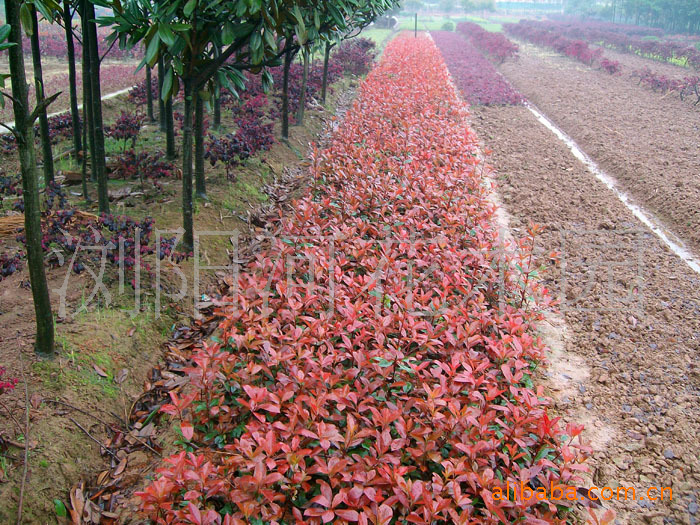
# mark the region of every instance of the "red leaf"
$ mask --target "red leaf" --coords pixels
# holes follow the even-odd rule
[[[183,437],[188,441],[192,440],[194,433],[194,428],[191,422],[189,421],[182,421],[180,426]]]

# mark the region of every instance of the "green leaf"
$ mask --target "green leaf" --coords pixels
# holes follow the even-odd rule
[[[4,42],[7,38],[9,35],[11,30],[11,26],[6,24],[1,26],[0,27],[0,42]]]
[[[55,499],[53,500],[55,511],[56,516],[62,518],[67,517],[67,509],[64,503],[59,499]]]
[[[158,36],[168,47],[172,46],[175,42],[177,37],[169,26],[165,24],[158,24]]]
[[[35,7],[48,22],[53,22],[54,17],[53,13],[59,10],[59,7],[57,3],[51,0],[45,0],[41,1],[36,1],[32,3]]]
[[[256,51],[262,47],[262,38],[260,34],[261,33],[256,32],[251,35],[250,44],[250,48],[252,51]]]
[[[192,14],[194,11],[197,4],[197,0],[188,0],[183,9],[183,12],[185,16],[189,18]]]
[[[228,22],[222,28],[221,38],[223,46],[227,46],[233,43],[234,39],[234,28],[232,23]]]
[[[157,62],[159,57],[160,43],[161,42],[158,34],[154,34],[152,38],[147,47],[145,59],[149,66],[151,67],[155,66]]]
[[[273,79],[272,75],[269,70],[265,69],[262,74],[262,82],[263,92],[268,93],[272,87],[274,82]]]
[[[33,33],[33,19],[29,5],[28,3],[23,3],[20,8],[20,17],[21,23],[27,36],[31,37]]]
[[[173,69],[169,67],[163,79],[162,94],[161,96],[163,101],[166,101],[171,95],[173,87]]]
[[[543,447],[538,453],[535,458],[534,461],[535,463],[539,461],[541,459],[546,456],[551,452],[553,452],[553,450],[547,447]]]
[[[266,42],[267,46],[273,49],[277,47],[274,33],[270,30],[265,30],[263,34]]]

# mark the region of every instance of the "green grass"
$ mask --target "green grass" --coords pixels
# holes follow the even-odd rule
[[[389,29],[379,29],[373,28],[363,30],[359,36],[370,39],[370,40],[374,41],[377,46],[380,46],[389,36],[393,31]]]
[[[418,21],[418,30],[425,31],[423,30],[434,31],[442,30],[444,23],[451,22],[455,24],[464,21],[468,21],[476,23],[488,31],[495,32],[502,32],[502,24],[479,17],[470,15],[465,16],[439,17],[426,16],[422,17],[419,14]],[[414,17],[399,17],[399,30],[414,30]]]
[[[464,19],[477,24],[487,31],[492,32],[502,32],[502,24],[485,19],[480,17],[472,16],[468,16]]]

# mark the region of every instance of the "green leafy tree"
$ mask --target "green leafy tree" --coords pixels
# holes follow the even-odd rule
[[[32,21],[31,14],[26,6],[17,1],[7,1],[5,5],[6,20],[10,24],[0,27],[0,49],[8,49],[12,91],[12,96],[3,92],[3,96],[12,98],[15,123],[12,132],[17,140],[23,190],[24,212],[24,222],[28,265],[36,319],[36,327],[35,352],[41,357],[52,357],[54,353],[54,327],[49,292],[44,269],[41,242],[41,227],[39,195],[34,146],[34,137],[33,126],[40,112],[45,109],[58,95],[46,98],[30,112],[23,56],[20,17],[21,12],[25,27],[31,27]],[[3,88],[7,75],[0,75],[0,84]]]
[[[166,63],[161,97],[168,101],[182,89],[184,93],[184,117],[182,150],[184,247],[191,249],[194,241],[192,191],[193,116],[196,96],[200,95],[208,100],[215,89],[215,80],[235,91],[245,87],[243,69],[260,70],[280,55],[278,36],[280,28],[295,18],[290,11],[315,2],[268,1],[252,0],[244,2],[229,0],[136,0],[123,4],[116,0],[103,3],[115,13],[102,19],[100,23],[115,27],[113,38],[118,38],[122,47],[131,47],[142,41],[146,48],[146,56],[142,65],[154,66],[162,56]],[[219,54],[212,52],[216,45],[223,49]],[[269,83],[270,76],[266,75],[265,80]]]
[[[42,148],[44,181],[47,186],[54,180],[54,172],[52,148],[46,107],[41,105],[46,95],[44,87],[40,46],[38,9],[41,9],[45,19],[50,22],[54,20],[55,15],[60,9],[56,3],[50,0],[26,2],[20,6],[20,15],[23,21],[25,32],[30,39],[36,97],[37,101],[42,108],[39,114],[39,123],[40,139]]]
[[[62,18],[60,21],[63,25],[66,36],[67,57],[69,76],[69,89],[70,105],[73,133],[73,144],[74,150],[76,157],[82,150],[83,145],[81,136],[80,117],[77,98],[77,76],[76,71],[73,20],[75,9],[69,0],[63,0]],[[84,187],[84,197],[87,197],[87,193]]]

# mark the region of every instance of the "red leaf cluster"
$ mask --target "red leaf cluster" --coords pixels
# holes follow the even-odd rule
[[[477,24],[472,22],[460,22],[457,26],[457,31],[468,37],[472,44],[499,63],[503,63],[507,59],[517,56],[518,46],[512,42],[500,32],[493,32],[487,31]]]
[[[500,75],[492,63],[483,56],[473,45],[458,34],[448,31],[436,31],[431,33],[448,67],[454,81],[464,97],[472,105],[517,105],[522,103],[523,99],[513,88],[504,77]]]
[[[506,33],[541,46],[547,47],[590,66],[603,58],[603,53],[601,49],[591,48],[584,40],[568,38],[556,31],[540,25],[535,21],[522,20],[517,24],[504,24],[503,27]]]
[[[337,524],[443,523],[474,524],[562,522],[556,502],[522,499],[518,493],[501,502],[494,496],[507,485],[533,487],[575,483],[584,455],[580,446],[571,444],[582,428],[570,424],[565,431],[547,416],[548,400],[530,378],[545,350],[533,326],[548,298],[536,282],[525,292],[521,286],[530,258],[514,249],[503,250],[477,152],[476,138],[467,125],[467,109],[456,93],[437,47],[427,38],[400,37],[389,44],[379,65],[369,74],[331,145],[311,160],[315,187],[293,205],[293,216],[279,221],[280,236],[238,276],[238,291],[219,307],[227,315],[220,327],[222,341],[205,345],[188,370],[192,390],[185,396],[175,396],[162,410],[178,419],[184,451],[167,459],[158,479],[141,493],[142,507],[156,523],[237,524]]]
[[[700,69],[700,50],[693,45],[691,38],[685,38],[681,41],[677,41],[660,29],[588,20],[565,19],[540,21],[532,20],[522,20],[519,25],[526,25],[576,39],[581,39],[593,44],[600,45],[625,53],[635,54],[656,60],[670,62],[679,61],[696,69]]]
[[[630,76],[638,79],[638,84],[643,85],[656,92],[666,93],[673,92],[677,92],[682,100],[689,96],[694,95],[696,98],[694,105],[700,104],[700,77],[697,76],[680,78],[672,78],[654,71],[647,67],[644,68],[633,71]]]

